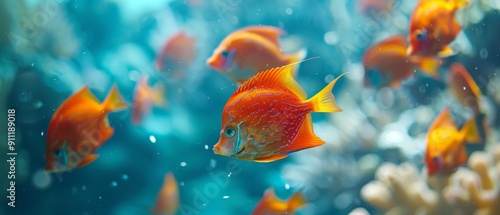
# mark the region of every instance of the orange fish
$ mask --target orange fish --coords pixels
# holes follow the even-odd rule
[[[467,153],[464,143],[478,143],[481,141],[477,129],[474,118],[467,121],[460,131],[457,128],[451,116],[448,108],[444,108],[434,121],[429,129],[427,137],[427,146],[425,156],[425,161],[427,165],[428,176],[433,175],[437,173],[448,174],[461,165],[465,164],[467,160]]]
[[[464,106],[470,108],[477,114],[480,110],[479,104],[479,100],[481,93],[479,88],[466,69],[462,64],[458,63],[453,63],[450,67],[449,78],[449,82],[450,90],[453,96]]]
[[[151,109],[151,105],[159,106],[163,106],[167,105],[164,94],[164,89],[163,85],[159,84],[152,88],[148,87],[148,77],[144,77],[139,80],[135,90],[133,106],[132,113],[132,122],[135,124],[139,124],[144,116],[148,114]]]
[[[410,45],[408,48],[407,53],[410,55],[433,56],[437,55],[441,57],[444,57],[452,55],[456,52],[449,45],[461,30],[461,26],[454,17],[456,11],[470,4],[467,0],[421,0],[413,12],[410,23],[409,35]]]
[[[158,195],[156,203],[152,211],[154,214],[171,215],[175,214],[179,207],[179,190],[177,182],[173,174],[170,172],[166,174],[161,190]]]
[[[187,35],[187,34],[181,31],[176,34],[169,39],[161,50],[158,54],[155,62],[157,69],[163,73],[161,74],[169,75],[177,79],[184,77],[184,73],[189,67],[189,66],[195,57],[195,51],[196,39]]]
[[[338,112],[342,110],[336,105],[335,99],[331,91],[340,76],[329,84],[317,94],[306,101],[307,94],[291,75],[294,63],[282,67],[274,68],[259,73],[240,86],[227,102],[222,113],[222,127],[219,141],[214,147],[214,153],[239,159],[260,162],[269,162],[285,158],[293,152],[321,145],[325,143],[313,133],[311,112]]]
[[[432,57],[407,56],[406,52],[407,46],[404,36],[400,35],[396,35],[386,39],[370,47],[365,53],[363,57],[363,63],[365,71],[365,85],[371,84],[380,87],[386,86],[397,87],[400,85],[401,81],[408,78],[414,74],[415,68],[418,68],[427,74],[435,78],[438,76],[438,68],[440,64],[440,59]]]
[[[111,137],[114,131],[110,126],[107,115],[112,112],[126,108],[127,104],[121,96],[115,84],[104,102],[100,103],[90,91],[87,85],[66,100],[62,104],[55,112],[50,122],[47,134],[47,146],[45,154],[46,162],[46,171],[53,172],[59,172],[81,167],[86,165],[97,159],[98,155],[92,153]]]
[[[275,194],[273,188],[268,188],[265,192],[262,198],[257,204],[254,210],[250,215],[293,215],[296,210],[301,207],[308,203],[306,201],[303,197],[302,194],[298,192],[296,193],[286,201],[279,199]]]
[[[233,81],[241,84],[246,80],[252,77],[259,72],[268,69],[285,65],[302,60],[306,56],[306,51],[302,50],[294,54],[286,55],[282,53],[279,43],[279,36],[285,32],[281,29],[270,26],[253,26],[238,30],[227,36],[213,52],[212,56],[207,59],[207,64],[214,69],[226,76]]]

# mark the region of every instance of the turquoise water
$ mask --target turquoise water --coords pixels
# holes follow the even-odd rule
[[[489,131],[486,146],[498,144],[499,108],[500,71],[499,12],[500,5],[494,1],[471,1],[472,5],[459,13],[458,18],[465,28],[456,41],[461,52],[446,59],[439,71],[441,78],[435,79],[418,72],[396,89],[363,86],[363,66],[361,62],[364,51],[377,42],[392,35],[408,33],[409,18],[417,3],[395,0],[390,11],[367,14],[360,13],[358,1],[341,0],[249,1],[235,0],[193,1],[176,1],[158,0],[148,2],[100,0],[79,1],[51,0],[7,1],[0,4],[0,158],[8,160],[8,110],[15,110],[15,180],[9,179],[10,162],[0,162],[0,187],[4,196],[10,196],[10,182],[15,181],[15,208],[8,205],[11,199],[3,197],[0,214],[149,214],[167,172],[173,172],[179,185],[180,205],[177,214],[250,214],[266,189],[273,187],[280,198],[285,199],[300,190],[309,203],[296,214],[348,214],[356,208],[365,208],[369,214],[384,214],[387,210],[374,206],[360,195],[362,188],[376,177],[376,170],[385,162],[396,163],[407,162],[423,173],[426,132],[432,121],[444,106],[451,106],[462,124],[471,113],[449,96],[446,81],[449,65],[454,62],[461,62],[469,71],[481,90],[484,112]],[[292,53],[305,47],[308,58],[320,57],[301,64],[297,80],[310,97],[343,72],[350,72],[337,83],[333,92],[343,113],[313,113],[314,133],[327,142],[323,146],[294,153],[285,159],[269,163],[257,163],[215,155],[212,149],[219,139],[222,110],[227,100],[237,88],[236,84],[206,65],[206,60],[224,37],[237,29],[254,25],[267,25],[282,28],[287,32],[280,40],[284,53]],[[61,173],[44,172],[47,129],[55,110],[71,95],[86,84],[101,102],[113,84],[117,85],[125,100],[131,104],[137,80],[142,75],[148,75],[151,83],[164,83],[168,107],[155,107],[139,126],[131,124],[131,109],[109,114],[109,120],[115,134],[95,152],[101,156],[88,166]],[[163,44],[181,29],[196,39],[195,58],[184,71],[182,78],[162,75],[153,64]],[[468,146],[469,155],[474,151],[490,150],[482,146]]]

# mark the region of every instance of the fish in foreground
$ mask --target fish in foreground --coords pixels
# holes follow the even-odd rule
[[[420,0],[413,13],[410,22],[409,36],[410,44],[407,51],[408,55],[433,56],[446,57],[455,54],[457,51],[450,47],[449,45],[456,37],[461,30],[461,27],[455,18],[456,11],[469,5],[468,0]]]
[[[196,39],[188,35],[184,32],[180,31],[167,40],[165,44],[158,54],[155,61],[156,68],[160,71],[160,74],[177,79],[182,79],[195,57],[195,51]]]
[[[289,55],[282,53],[279,42],[279,36],[285,33],[282,29],[270,26],[251,26],[236,31],[227,36],[213,52],[212,56],[207,59],[207,64],[212,68],[221,73],[236,83],[241,84],[259,72],[264,71],[268,69],[285,65],[302,60],[306,55],[306,51],[302,50],[296,53]],[[295,76],[296,70],[293,71]]]
[[[427,166],[427,171],[429,176],[439,173],[444,174],[450,174],[458,167],[466,163],[467,159],[467,152],[465,147],[465,143],[478,143],[482,140],[479,136],[475,121],[473,118],[467,121],[463,127],[459,131],[450,114],[449,108],[444,108],[429,128],[427,136],[427,146],[425,154],[425,162]]]
[[[285,66],[270,69],[259,73],[239,87],[226,103],[222,115],[222,122],[219,141],[213,148],[215,154],[233,157],[238,159],[259,162],[272,162],[287,157],[290,153],[318,146],[326,143],[313,133],[313,128],[310,112],[338,112],[342,110],[336,105],[335,99],[331,91],[335,84],[342,75],[338,77],[313,97],[306,100],[307,96],[305,92],[292,76],[292,67],[296,64],[290,64]]]
[[[47,134],[46,151],[45,150],[46,165],[45,170],[49,172],[58,172],[70,170],[84,166],[92,162],[99,156],[92,153],[111,137],[114,131],[110,126],[107,115],[112,112],[127,108],[127,104],[121,96],[116,85],[114,85],[103,103],[100,103],[91,92],[87,85],[64,101],[54,114],[50,122]]]
[[[152,105],[161,107],[166,106],[167,102],[166,103],[164,92],[164,88],[162,84],[157,84],[154,88],[150,88],[148,84],[148,77],[142,77],[137,84],[134,95],[134,99],[132,111],[132,122],[137,125],[141,122],[144,116],[148,114],[151,110]]]
[[[397,35],[388,38],[370,47],[364,54],[363,59],[363,63],[365,71],[365,85],[373,85],[379,87],[389,86],[392,87],[400,87],[401,81],[411,77],[414,73],[415,68],[418,68],[425,73],[437,79],[439,73],[437,73],[440,63],[440,58],[431,57],[409,56],[406,54],[407,44],[403,35]]]
[[[153,214],[170,215],[175,214],[179,207],[179,190],[177,182],[173,174],[170,172],[166,174],[166,175],[162,186],[157,198],[156,203],[152,210]]]
[[[268,188],[265,192],[261,200],[257,204],[254,210],[250,215],[293,215],[296,210],[303,206],[307,204],[307,201],[305,200],[300,192],[293,194],[288,200],[284,201],[278,198],[275,194],[273,188]]]

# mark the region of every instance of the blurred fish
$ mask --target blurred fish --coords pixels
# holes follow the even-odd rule
[[[406,79],[413,75],[415,68],[418,68],[427,74],[435,78],[438,76],[438,68],[440,63],[440,59],[432,57],[407,56],[406,52],[407,46],[404,36],[400,35],[396,35],[386,39],[370,47],[365,53],[363,57],[363,63],[365,71],[365,85],[371,84],[380,87],[389,86],[394,87],[398,87],[402,80]]]
[[[175,214],[179,207],[179,190],[177,182],[173,174],[170,172],[165,175],[164,182],[160,191],[157,198],[156,203],[152,211],[154,214],[171,215]]]
[[[378,13],[383,11],[388,12],[392,10],[393,4],[393,0],[359,0],[358,3],[358,7],[361,13],[370,16],[372,16]]]
[[[279,199],[275,194],[273,188],[268,188],[265,192],[262,198],[258,203],[251,215],[293,215],[296,210],[301,207],[308,203],[306,201],[303,197],[302,194],[298,192],[296,193],[286,201]]]
[[[90,91],[87,85],[66,100],[61,105],[54,114],[50,122],[48,130],[45,156],[46,160],[46,171],[53,172],[65,171],[84,166],[97,159],[98,155],[92,153],[113,135],[114,130],[110,127],[107,115],[112,112],[126,108],[127,104],[121,96],[115,84],[102,104],[100,103]]]
[[[449,84],[450,90],[452,94],[462,105],[471,109],[477,114],[480,110],[479,104],[480,104],[479,100],[481,93],[479,88],[466,69],[462,64],[458,63],[454,63],[450,66],[449,79]]]
[[[132,113],[132,122],[137,125],[142,121],[143,117],[149,113],[151,109],[151,105],[158,106],[166,106],[167,103],[165,99],[164,90],[164,86],[161,84],[157,84],[153,89],[148,86],[148,77],[143,77],[138,82],[135,90],[133,106]]]
[[[476,120],[476,124],[482,140],[485,140],[489,130],[484,113],[481,112],[480,102],[481,92],[479,88],[476,83],[467,70],[462,64],[458,63],[454,63],[450,66],[449,79],[449,86],[451,94],[464,106],[473,110]]]
[[[460,131],[457,128],[451,116],[448,108],[444,108],[434,121],[429,129],[427,137],[427,146],[425,156],[425,161],[427,165],[428,176],[433,175],[437,173],[448,174],[467,161],[467,153],[464,143],[478,143],[481,141],[473,118],[467,121]]]
[[[335,99],[331,91],[340,76],[329,84],[317,94],[306,101],[307,94],[291,75],[294,63],[285,66],[271,69],[261,72],[247,81],[230,97],[223,110],[222,117],[222,127],[219,141],[214,147],[214,153],[239,159],[260,162],[269,162],[286,158],[290,153],[321,145],[325,143],[313,133],[313,127],[310,112],[338,112],[342,110],[336,105]]]
[[[164,46],[158,54],[155,63],[156,67],[162,74],[167,75],[176,79],[182,79],[186,70],[187,70],[195,57],[195,51],[196,39],[187,35],[187,34],[181,31],[176,34],[167,40]]]
[[[449,45],[461,30],[461,26],[454,17],[456,11],[470,4],[467,0],[421,0],[415,9],[411,18],[409,34],[410,45],[407,51],[408,55],[435,56],[444,57],[452,55],[456,53]]]
[[[207,59],[207,64],[233,81],[241,84],[248,79],[252,77],[259,72],[268,69],[285,65],[302,60],[306,55],[306,51],[302,50],[296,53],[290,55],[286,55],[282,53],[279,43],[279,36],[285,32],[281,29],[270,26],[253,26],[241,29],[234,32],[227,36],[213,52],[212,56]],[[295,77],[296,70],[293,72]]]

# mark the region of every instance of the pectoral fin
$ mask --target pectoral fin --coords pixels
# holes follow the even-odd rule
[[[77,166],[78,167],[82,167],[92,162],[98,158],[100,156],[95,154],[91,154],[89,155],[82,160]]]

